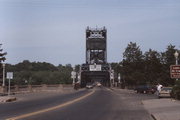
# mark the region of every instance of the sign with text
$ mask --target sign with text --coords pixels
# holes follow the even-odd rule
[[[180,65],[171,65],[170,68],[170,72],[171,78],[180,78]]]
[[[13,79],[13,72],[7,72],[7,74],[6,78],[9,79]]]
[[[98,65],[94,64],[96,65],[90,65],[89,67],[91,72],[92,71],[101,71],[101,65]]]

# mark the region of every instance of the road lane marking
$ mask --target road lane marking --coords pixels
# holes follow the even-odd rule
[[[69,105],[81,100],[93,94],[95,91],[93,91],[85,95],[71,101],[69,101],[67,102],[53,107],[44,109],[34,112],[29,113],[14,117],[6,119],[7,120],[16,120],[21,119],[32,116],[43,113],[50,111],[55,110],[59,108],[61,108]]]

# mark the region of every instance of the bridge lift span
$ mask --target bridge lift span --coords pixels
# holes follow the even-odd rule
[[[113,78],[112,75],[113,74],[111,68],[110,64],[107,63],[107,31],[105,27],[101,28],[93,28],[87,27],[86,32],[86,61],[85,63],[81,65],[80,73],[81,83],[81,87],[85,87],[87,83],[92,82],[100,82],[105,86],[110,86],[111,80]]]

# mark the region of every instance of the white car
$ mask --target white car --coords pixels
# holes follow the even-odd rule
[[[97,83],[97,86],[100,87],[101,87],[101,83]]]
[[[163,87],[159,93],[158,96],[158,98],[167,97],[171,97],[171,95],[172,87]]]
[[[86,88],[90,89],[94,88],[93,87],[92,83],[87,83],[86,86]]]

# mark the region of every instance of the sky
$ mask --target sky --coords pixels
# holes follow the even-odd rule
[[[120,62],[123,58],[123,53],[129,42],[136,42],[140,47],[143,52],[148,51],[150,48],[162,52],[166,50],[166,48],[169,44],[176,45],[176,49],[180,49],[180,0],[0,0],[0,42],[4,51],[8,53],[6,57],[7,58],[6,62],[12,64],[16,64],[25,60],[45,62],[51,63],[55,65],[64,64],[72,64],[72,65],[85,63],[85,31],[88,25],[92,28],[101,27],[105,26],[107,30],[107,52],[108,62]]]

